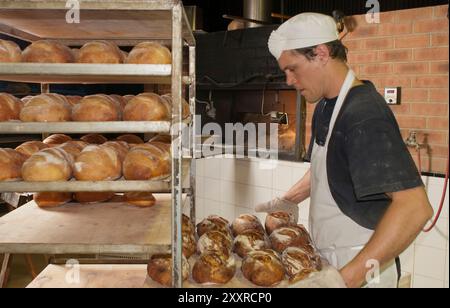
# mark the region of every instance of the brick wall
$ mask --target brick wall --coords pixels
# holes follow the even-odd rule
[[[366,22],[365,15],[353,16],[356,23],[356,29],[344,38],[343,42],[349,49],[349,64],[360,78],[371,80],[383,95],[385,87],[402,87],[402,104],[391,107],[399,123],[404,140],[412,130],[418,131],[418,141],[427,145],[422,151],[422,171],[444,173],[446,165],[448,149],[449,99],[448,73],[449,69],[449,28],[447,16],[447,5],[380,13],[380,24],[370,24]],[[310,123],[315,105],[308,104],[306,141],[310,139]],[[411,151],[412,155],[417,160],[417,152]]]

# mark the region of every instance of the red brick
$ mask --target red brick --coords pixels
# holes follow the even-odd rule
[[[401,98],[402,102],[408,102],[406,103],[413,102],[426,102],[428,99],[428,91],[427,89],[423,89],[403,88],[401,92]]]
[[[448,32],[448,20],[446,19],[437,19],[435,20],[425,20],[414,22],[414,33],[427,33],[444,32]]]
[[[376,36],[378,33],[378,25],[376,24],[372,24],[370,25],[366,25],[360,26],[362,25],[357,25],[353,32],[352,32],[348,35],[348,39],[353,38],[366,38],[370,36]]]
[[[412,115],[421,116],[439,116],[444,114],[448,114],[448,104],[428,103],[415,103],[411,104],[411,113]]]
[[[447,88],[437,89],[430,89],[430,93],[429,100],[431,102],[449,102],[449,91],[448,86]]]
[[[396,118],[400,127],[402,128],[417,129],[425,129],[426,127],[426,118],[424,117],[419,117],[409,116],[398,115]]]
[[[378,35],[381,36],[385,36],[402,35],[411,34],[412,32],[412,24],[410,23],[392,24],[386,23],[388,24],[380,24],[378,31]]]
[[[448,5],[443,5],[439,6],[435,6],[434,9],[434,15],[432,15],[436,18],[440,18],[447,17],[448,11]]]
[[[416,63],[395,63],[394,66],[393,72],[396,74],[421,74],[428,73],[429,71],[429,64],[427,63],[422,62],[418,62]]]
[[[354,53],[356,52],[349,52],[348,57],[348,62],[351,64],[363,64],[367,63],[376,62],[377,60],[377,52],[373,51],[369,51],[371,52]]]
[[[449,62],[447,61],[443,62],[431,62],[430,65],[430,73],[433,74],[444,74],[449,72]]]
[[[390,49],[394,47],[394,40],[391,38],[380,38],[378,39],[374,39],[364,40],[362,44],[361,48],[371,50]]]
[[[430,35],[428,34],[421,34],[419,35],[410,35],[406,36],[398,37],[395,38],[395,48],[410,48],[429,47],[430,45]]]
[[[448,117],[428,117],[427,120],[427,127],[428,129],[439,130],[448,130],[449,126],[449,121]]]
[[[431,19],[433,12],[433,7],[426,7],[422,8],[410,9],[396,11],[397,19],[396,21],[400,23],[405,22],[409,22],[422,19]]]
[[[388,77],[384,76],[386,77],[371,77],[373,78],[368,77],[367,79],[371,80],[376,86],[377,88],[394,87],[399,87],[410,88],[411,86],[411,78],[406,76]]]
[[[392,111],[393,111],[395,115],[406,115],[410,114],[410,104],[404,103],[403,103],[399,105],[388,105],[390,106]]]
[[[387,74],[391,74],[392,72],[392,64],[369,64],[367,65],[362,65],[360,71],[361,75],[368,75]]]
[[[444,174],[446,172],[447,160],[446,158],[435,158],[433,157],[429,172],[438,173]]]
[[[448,146],[438,145],[432,145],[430,151],[431,152],[430,154],[434,157],[446,158],[448,153]]]
[[[407,49],[403,49],[399,50],[381,51],[378,52],[378,60],[381,62],[391,62],[391,61],[395,62],[395,61],[399,62],[399,61],[403,62],[408,61],[412,59],[412,51]]]
[[[358,39],[352,40],[345,40],[344,38],[343,44],[348,48],[349,52],[356,51],[357,51],[362,48],[361,47],[363,41]]]
[[[431,34],[431,44],[433,47],[436,46],[449,46],[449,34],[447,33],[442,33],[444,34],[438,33],[434,34]]]
[[[436,47],[432,48],[414,49],[414,60],[420,61],[429,60],[448,60],[449,58],[449,52],[448,48],[444,47]]]
[[[394,23],[396,19],[396,13],[393,11],[389,11],[391,12],[384,12],[380,13],[380,22],[381,24],[388,23]]]
[[[438,88],[447,87],[448,85],[448,75],[446,76],[422,76],[416,77],[412,79],[412,87],[415,88]]]
[[[437,131],[427,131],[426,134],[426,143],[431,145],[434,144],[438,144],[443,145],[448,144],[448,134],[447,132]]]

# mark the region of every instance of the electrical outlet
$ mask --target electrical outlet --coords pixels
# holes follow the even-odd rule
[[[384,98],[385,98],[387,104],[394,105],[399,105],[400,103],[400,93],[401,88],[399,87],[386,87],[385,90]]]

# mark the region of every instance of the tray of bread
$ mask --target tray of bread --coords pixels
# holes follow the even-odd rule
[[[284,288],[315,287],[346,287],[338,271],[320,258],[312,244],[311,238],[304,226],[295,224],[290,214],[283,212],[268,213],[264,227],[256,216],[248,214],[241,215],[230,224],[224,218],[214,215],[208,217],[199,223],[195,228],[186,216],[183,217],[183,263],[182,267],[183,287],[192,288],[207,287],[222,288],[235,288],[278,287]],[[156,254],[151,257],[147,267],[148,275],[144,286],[151,287],[168,287],[172,286],[171,267],[171,254]]]

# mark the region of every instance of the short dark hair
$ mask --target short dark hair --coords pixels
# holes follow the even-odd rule
[[[340,40],[336,40],[324,44],[329,48],[331,58],[336,59],[343,60],[341,61],[347,62],[347,55],[348,49],[345,45],[344,46]],[[317,46],[314,46],[310,47],[303,48],[297,49],[295,49],[295,53],[296,52],[303,55],[309,60],[313,60],[316,55],[315,50]]]

